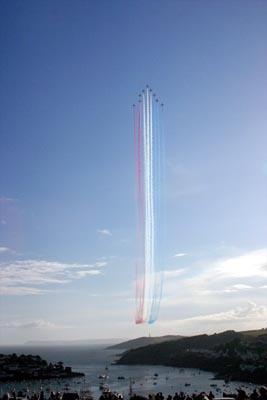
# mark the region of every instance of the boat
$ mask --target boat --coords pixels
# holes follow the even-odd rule
[[[85,388],[80,390],[79,395],[80,400],[93,400],[92,393],[91,395],[91,390],[89,388]]]
[[[134,382],[130,377],[129,390],[129,396],[132,397],[133,393],[133,386]]]
[[[106,383],[102,382],[101,384],[100,382],[99,389],[102,390],[104,392],[108,392],[109,390],[109,385]]]

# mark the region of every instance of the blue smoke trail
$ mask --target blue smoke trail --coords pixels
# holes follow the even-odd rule
[[[151,324],[157,319],[162,294],[163,278],[163,252],[166,248],[162,241],[166,231],[162,227],[164,223],[163,200],[165,169],[165,149],[163,112],[162,108],[152,94],[152,90],[147,87],[139,97],[140,105],[138,128],[138,136],[134,120],[135,150],[136,165],[139,220],[139,239],[144,245],[139,248],[145,250],[140,252],[141,257],[137,263],[136,290],[137,309],[136,310],[136,323],[147,322]]]
[[[163,252],[165,249],[164,240],[165,232],[165,228],[163,228],[164,218],[164,212],[163,207],[164,201],[164,194],[162,190],[164,186],[165,168],[165,143],[164,132],[163,107],[159,108],[158,102],[154,101],[153,125],[154,127],[153,133],[154,147],[153,163],[154,167],[154,193],[155,215],[155,259],[156,261],[154,269],[153,290],[153,295],[150,313],[148,323],[151,324],[158,318],[159,308],[162,296],[163,282]]]

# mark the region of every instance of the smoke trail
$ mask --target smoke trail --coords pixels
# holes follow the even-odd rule
[[[154,296],[148,323],[152,323],[156,321],[159,312],[160,302],[162,297],[163,281],[164,259],[163,255],[165,250],[166,226],[165,208],[163,204],[165,196],[165,155],[164,120],[163,110],[163,106],[162,104],[159,110],[159,104],[156,104],[157,115],[158,119],[158,129],[155,135],[155,141],[158,141],[156,151],[157,162],[154,163],[157,170],[155,174],[155,187],[158,187],[157,195],[155,197],[155,201],[157,205],[157,221],[155,233],[156,237],[156,251],[155,256],[157,260],[157,263],[155,267],[154,280]]]
[[[154,240],[155,252],[154,278],[153,287],[153,297],[148,323],[153,323],[157,318],[159,312],[159,308],[162,295],[163,277],[163,259],[162,255],[164,250],[164,242],[163,238],[164,234],[164,218],[162,210],[162,199],[164,180],[164,174],[163,170],[164,162],[164,134],[162,122],[162,110],[159,109],[158,101],[155,101],[154,108],[154,153],[153,157],[154,171],[154,197],[155,219],[155,242]]]
[[[137,207],[137,214],[138,218],[137,225],[137,241],[138,253],[136,263],[136,323],[139,324],[143,322],[144,298],[145,271],[144,266],[144,212],[143,177],[143,170],[142,166],[143,162],[142,147],[142,103],[140,98],[141,94],[139,98],[138,108],[138,112],[137,131],[136,130],[136,120],[135,105],[133,109],[134,119],[134,146],[135,168],[135,175]]]
[[[162,222],[164,218],[162,212],[162,193],[164,174],[164,134],[162,122],[163,114],[160,109],[158,102],[154,97],[152,90],[147,87],[139,97],[138,121],[136,125],[136,114],[134,106],[134,144],[135,176],[137,200],[137,211],[138,219],[137,238],[138,252],[136,264],[136,323],[141,323],[145,322],[152,323],[157,319],[162,291],[162,272],[163,268],[162,255],[164,249],[162,247]]]

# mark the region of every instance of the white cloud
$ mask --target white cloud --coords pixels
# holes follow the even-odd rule
[[[0,328],[6,328],[25,329],[47,328],[51,328],[55,327],[55,324],[45,320],[40,319],[36,320],[32,320],[16,321],[12,321],[8,322],[0,321]]]
[[[106,229],[99,229],[101,230],[97,230],[97,232],[103,235],[111,235],[111,234],[110,230]]]
[[[224,289],[212,290],[202,290],[198,292],[201,294],[215,294],[232,293],[237,293],[238,291],[245,290],[254,289],[254,287],[250,285],[240,284],[236,284]]]
[[[222,276],[226,276],[234,278],[246,278],[258,276],[259,277],[267,278],[267,254],[266,249],[258,249],[260,250],[251,251],[239,256],[225,259],[216,262],[214,266],[216,273]]]
[[[192,264],[185,269],[179,269],[175,271],[166,271],[165,277],[170,279],[165,279],[162,302],[162,309],[170,314],[175,312],[175,307],[184,304],[188,310],[216,307],[217,306],[220,310],[222,305],[235,306],[238,301],[264,302],[264,292],[267,274],[266,267],[266,249],[257,249],[259,250],[247,251],[234,257],[222,258],[218,258],[214,260],[202,260]]]
[[[9,286],[1,287],[0,285],[0,291],[2,296],[4,295],[15,296],[34,295],[42,295],[50,293],[54,293],[56,292],[52,290],[36,288],[24,286]]]
[[[186,256],[189,254],[185,253],[178,253],[173,256],[174,257],[181,257]]]
[[[84,278],[88,276],[101,275],[101,267],[107,266],[107,262],[97,262],[94,264],[79,264],[75,263],[71,264],[39,260],[18,260],[12,262],[0,263],[0,288],[1,294],[15,295],[34,294],[44,294],[48,292],[52,284],[63,285],[69,283],[74,280]],[[45,288],[38,288],[41,286],[46,286],[49,285],[49,289]]]
[[[244,306],[237,307],[234,309],[218,313],[203,315],[187,319],[187,321],[197,321],[206,322],[213,321],[220,322],[231,321],[244,320],[248,321],[252,319],[259,319],[266,322],[267,314],[267,308],[262,305],[258,306],[257,304],[251,302]]]
[[[83,278],[87,276],[94,275],[99,275],[103,273],[99,270],[84,270],[82,271],[75,271],[72,275],[74,279],[79,279]]]
[[[164,277],[168,279],[168,278],[172,278],[179,277],[184,274],[187,270],[185,269],[178,269],[176,270],[168,270],[164,271]]]
[[[0,254],[3,253],[9,253],[10,251],[11,250],[7,247],[0,247]]]
[[[253,302],[249,302],[244,305],[238,306],[221,312],[202,314],[192,317],[168,320],[159,320],[158,324],[160,328],[168,329],[168,332],[176,332],[192,335],[202,333],[212,333],[229,329],[242,330],[253,329],[251,328],[259,329],[266,325],[267,313],[267,307],[261,304],[257,304]]]
[[[1,196],[0,198],[0,202],[6,203],[9,202],[14,202],[18,200],[14,198],[4,197],[6,196]]]
[[[249,285],[241,284],[235,284],[237,285],[233,285],[232,288],[234,289],[241,290],[252,289],[253,287]]]
[[[103,262],[105,261],[101,262],[97,262],[93,265],[96,267],[100,268],[106,266],[107,266],[107,262]]]
[[[244,285],[257,287],[260,280],[262,287],[263,280],[265,281],[267,277],[266,258],[266,249],[258,249],[258,250],[243,252],[243,254],[235,257],[222,258],[212,261],[199,263],[197,266],[190,268],[194,270],[194,274],[186,280],[185,284],[193,290],[197,291],[206,290],[214,291],[229,289],[227,290],[234,289],[235,290],[243,288],[244,290]]]

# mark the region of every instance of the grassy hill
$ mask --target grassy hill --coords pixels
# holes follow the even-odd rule
[[[178,340],[182,338],[182,336],[176,335],[165,335],[167,336],[155,337],[142,337],[123,342],[109,347],[109,349],[118,349],[127,350],[134,349],[145,346],[160,343],[167,341]]]
[[[262,335],[266,335],[267,333],[267,328],[264,328],[256,330],[251,330],[239,332],[242,333],[244,335],[255,337],[262,336]]]
[[[205,334],[177,339],[169,340],[126,351],[118,361],[119,364],[131,364],[164,365],[178,367],[198,368],[215,372],[220,377],[236,380],[241,380],[259,383],[263,383],[267,382],[267,336],[264,329],[259,331],[250,331],[243,332],[227,331],[222,333],[210,335]]]

